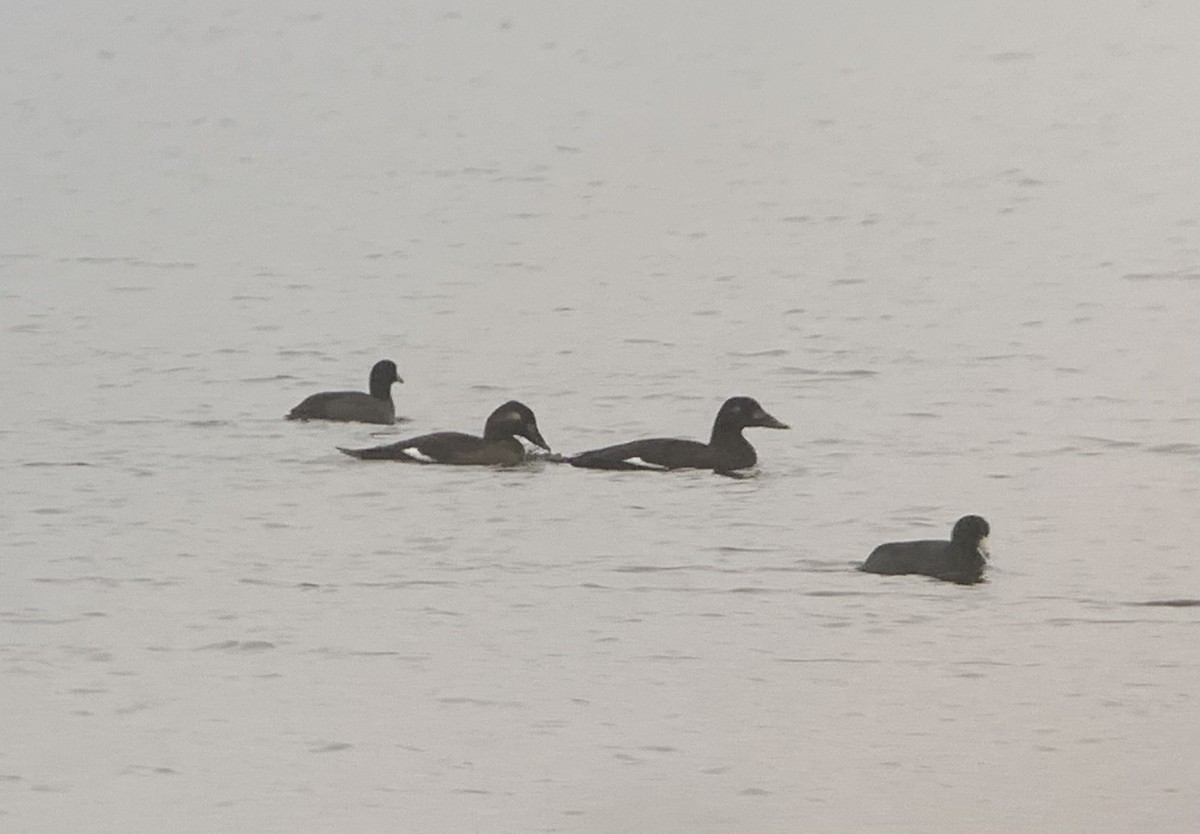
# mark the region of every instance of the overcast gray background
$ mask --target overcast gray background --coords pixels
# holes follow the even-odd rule
[[[7,830],[1176,831],[1200,828],[1200,675],[1195,650],[1200,608],[1140,604],[1200,598],[1196,553],[1200,442],[1197,7],[1188,3],[441,3],[6,3],[0,13],[0,372],[0,692],[0,827]],[[507,472],[362,464],[333,451],[438,429],[480,431],[487,412],[511,397],[530,404],[550,445],[564,453],[646,435],[706,436],[722,399],[752,394],[793,430],[748,432],[761,460],[753,479],[596,473],[543,465]],[[993,522],[991,582],[973,589],[852,569],[881,540],[942,536],[967,511]],[[291,424],[280,417],[313,390],[364,386],[372,362],[397,361],[399,427]]]

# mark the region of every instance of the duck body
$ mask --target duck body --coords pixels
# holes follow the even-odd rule
[[[337,448],[345,454],[364,460],[392,460],[415,463],[430,463],[454,465],[516,465],[526,460],[525,448],[516,437],[524,437],[549,452],[549,448],[539,432],[533,412],[526,406],[516,401],[509,401],[495,410],[489,417],[482,437],[455,431],[445,431],[426,434],[386,445],[362,449]]]
[[[753,466],[757,461],[756,453],[749,443],[739,437],[743,442],[734,448],[718,447],[692,440],[668,438],[653,438],[634,441],[584,452],[569,458],[568,462],[577,467],[623,471],[645,470],[710,469],[717,471],[732,471]]]
[[[576,467],[612,470],[643,470],[710,469],[717,472],[726,473],[754,466],[757,462],[756,451],[741,433],[744,428],[756,426],[784,429],[789,427],[767,413],[755,399],[747,397],[735,397],[727,400],[719,411],[708,443],[677,438],[650,438],[586,451],[564,459]]]
[[[317,393],[306,398],[291,410],[285,417],[290,420],[325,420],[347,422],[359,422],[390,425],[396,422],[394,403],[391,396],[392,383],[403,383],[392,360],[382,360],[374,365],[370,373],[369,392],[353,391],[337,391]]]
[[[390,425],[395,422],[395,413],[394,404],[390,396],[385,399],[376,398],[367,393],[355,391],[342,391],[338,392],[323,392],[309,396],[288,413],[287,420],[324,420],[344,422],[359,422]]]
[[[886,575],[918,574],[959,584],[974,584],[982,581],[989,554],[987,544],[990,528],[986,520],[979,516],[969,515],[958,520],[952,531],[951,540],[925,540],[884,543],[875,548],[860,568],[861,571]]]

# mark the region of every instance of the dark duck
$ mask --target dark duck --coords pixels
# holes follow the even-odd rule
[[[539,432],[534,414],[528,407],[518,401],[509,401],[498,408],[488,417],[482,437],[459,432],[445,431],[423,435],[386,445],[362,449],[337,448],[348,455],[365,460],[392,460],[419,463],[462,465],[512,465],[522,463],[526,458],[525,446],[516,437],[523,437],[549,452],[549,447]]]
[[[743,429],[753,427],[785,429],[789,427],[765,411],[755,399],[748,397],[734,397],[725,401],[717,414],[708,443],[685,439],[661,438],[644,439],[583,452],[564,459],[576,467],[612,470],[647,470],[710,469],[719,473],[731,473],[754,466],[758,460],[755,450],[742,434]]]
[[[989,557],[988,542],[990,527],[985,519],[976,515],[968,515],[959,519],[953,527],[950,540],[926,540],[886,543],[875,548],[860,569],[867,572],[889,575],[918,574],[961,584],[973,584],[983,581],[983,574]]]
[[[317,393],[306,398],[291,410],[286,416],[288,420],[325,420],[349,422],[359,422],[390,425],[396,421],[394,404],[391,395],[392,383],[403,383],[392,360],[381,360],[372,367],[369,380],[369,392],[353,391],[336,391]]]

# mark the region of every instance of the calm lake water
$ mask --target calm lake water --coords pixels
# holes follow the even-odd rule
[[[233,3],[206,7],[176,2],[8,3],[0,13],[0,350],[6,419],[0,429],[0,692],[0,829],[15,831],[1194,831],[1200,828],[1200,651],[1200,490],[1199,6],[1182,2],[1033,4],[647,3]],[[551,447],[565,453],[644,436],[706,437],[721,401],[754,395],[792,431],[749,430],[761,461],[752,478],[591,472],[542,463],[510,471],[357,462],[334,451],[440,429],[479,432],[489,411],[511,397],[530,404]],[[880,541],[940,537],[966,512],[992,522],[990,582],[973,588],[853,570]],[[285,423],[281,415],[312,391],[364,387],[371,363],[387,356],[399,364],[398,427]]]

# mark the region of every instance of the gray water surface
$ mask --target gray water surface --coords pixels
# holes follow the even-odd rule
[[[239,4],[12,2],[0,14],[0,379],[6,418],[0,426],[0,829],[18,831],[1180,831],[1200,829],[1200,566],[1200,265],[1198,8],[1184,3],[938,4],[751,3]],[[541,462],[511,471],[356,462],[334,451],[440,429],[480,432],[490,410],[513,397],[533,407],[548,443],[565,453],[644,436],[706,437],[721,401],[751,394],[792,430],[749,430],[761,461],[751,478],[591,472]],[[992,522],[990,582],[969,589],[916,577],[874,577],[853,569],[882,540],[943,537],[969,511]],[[398,362],[397,427],[287,423],[281,416],[310,392],[364,386],[372,362]]]

